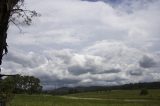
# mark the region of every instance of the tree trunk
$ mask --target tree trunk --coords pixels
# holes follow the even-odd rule
[[[6,53],[8,52],[7,47],[7,41],[6,43],[7,35],[8,25],[11,11],[16,4],[17,4],[19,0],[0,0],[0,66],[2,63],[2,58],[5,52]]]

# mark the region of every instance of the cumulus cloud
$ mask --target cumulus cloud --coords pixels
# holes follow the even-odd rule
[[[4,73],[12,74],[17,73],[28,75],[33,75],[40,78],[45,88],[53,88],[56,86],[60,86],[97,85],[108,85],[123,84],[132,82],[151,81],[156,81],[160,80],[159,75],[160,64],[160,59],[158,54],[160,51],[159,47],[160,43],[158,42],[160,39],[159,35],[160,19],[159,7],[160,2],[156,0],[153,2],[146,0],[140,2],[138,1],[122,0],[119,2],[112,2],[109,0],[97,0],[94,2],[90,2],[90,0],[55,0],[53,1],[49,0],[43,1],[31,0],[26,1],[28,8],[37,10],[42,16],[33,20],[33,24],[29,27],[25,26],[23,28],[23,33],[19,33],[13,25],[11,25],[8,34],[9,54],[4,59],[2,67]]]

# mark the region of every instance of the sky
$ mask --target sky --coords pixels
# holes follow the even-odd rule
[[[115,85],[119,85],[129,83],[145,82],[160,81],[160,29],[160,0],[40,0],[26,0],[25,5],[26,9],[35,10],[42,15],[33,19],[32,25],[28,26],[19,26],[23,29],[21,33],[17,27],[12,24],[11,23],[8,32],[8,45],[9,53],[3,58],[2,73],[13,74],[32,75],[40,79],[45,89],[50,89],[58,87],[69,86],[71,87],[76,86],[89,86],[98,85],[102,86]]]

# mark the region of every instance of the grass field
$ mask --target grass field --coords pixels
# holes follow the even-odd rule
[[[118,91],[104,92],[92,92],[75,94],[62,96],[41,95],[16,95],[14,99],[11,104],[11,106],[160,106],[160,90],[149,90],[149,95],[144,96],[140,96],[138,90],[116,90]]]

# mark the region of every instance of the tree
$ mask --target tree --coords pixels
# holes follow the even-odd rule
[[[32,17],[39,15],[34,11],[33,11],[22,9],[22,7],[24,4],[24,0],[0,0],[0,66],[2,63],[2,57],[5,56],[3,55],[8,53],[7,45],[8,46],[6,41],[7,37],[7,32],[9,25],[10,21],[11,22],[17,26],[19,28],[18,24],[23,23],[29,25],[30,25],[32,21]],[[21,21],[17,20],[20,19]]]
[[[12,92],[14,88],[12,83],[13,81],[12,80],[5,81],[5,80],[0,80],[0,101],[3,101],[4,104],[9,104],[12,99],[13,99],[14,95]],[[4,106],[5,106],[5,105]]]
[[[35,11],[25,10],[27,9],[22,9],[22,8],[24,4],[24,0],[0,0],[0,66],[2,63],[2,59],[4,55],[8,53],[8,51],[7,46],[8,46],[6,41],[7,37],[7,33],[9,25],[10,21],[11,22],[17,26],[19,29],[19,26],[18,25],[22,23],[29,25],[30,25],[32,21],[32,17],[38,15]],[[10,95],[12,90],[13,89],[9,89],[12,88],[12,83],[9,83],[6,85],[5,86],[6,82],[1,81],[1,74],[0,76],[0,100],[4,98],[5,98],[6,101],[11,99],[7,99],[12,97],[14,97]],[[0,71],[1,73],[1,68]],[[20,20],[22,21],[19,21]]]
[[[40,85],[40,81],[39,79],[34,77],[35,76],[25,76],[17,75],[13,77],[13,76],[8,77],[3,80],[2,82],[2,86],[1,91],[6,92],[21,93],[27,93],[29,94],[40,93],[42,89],[42,86]]]

